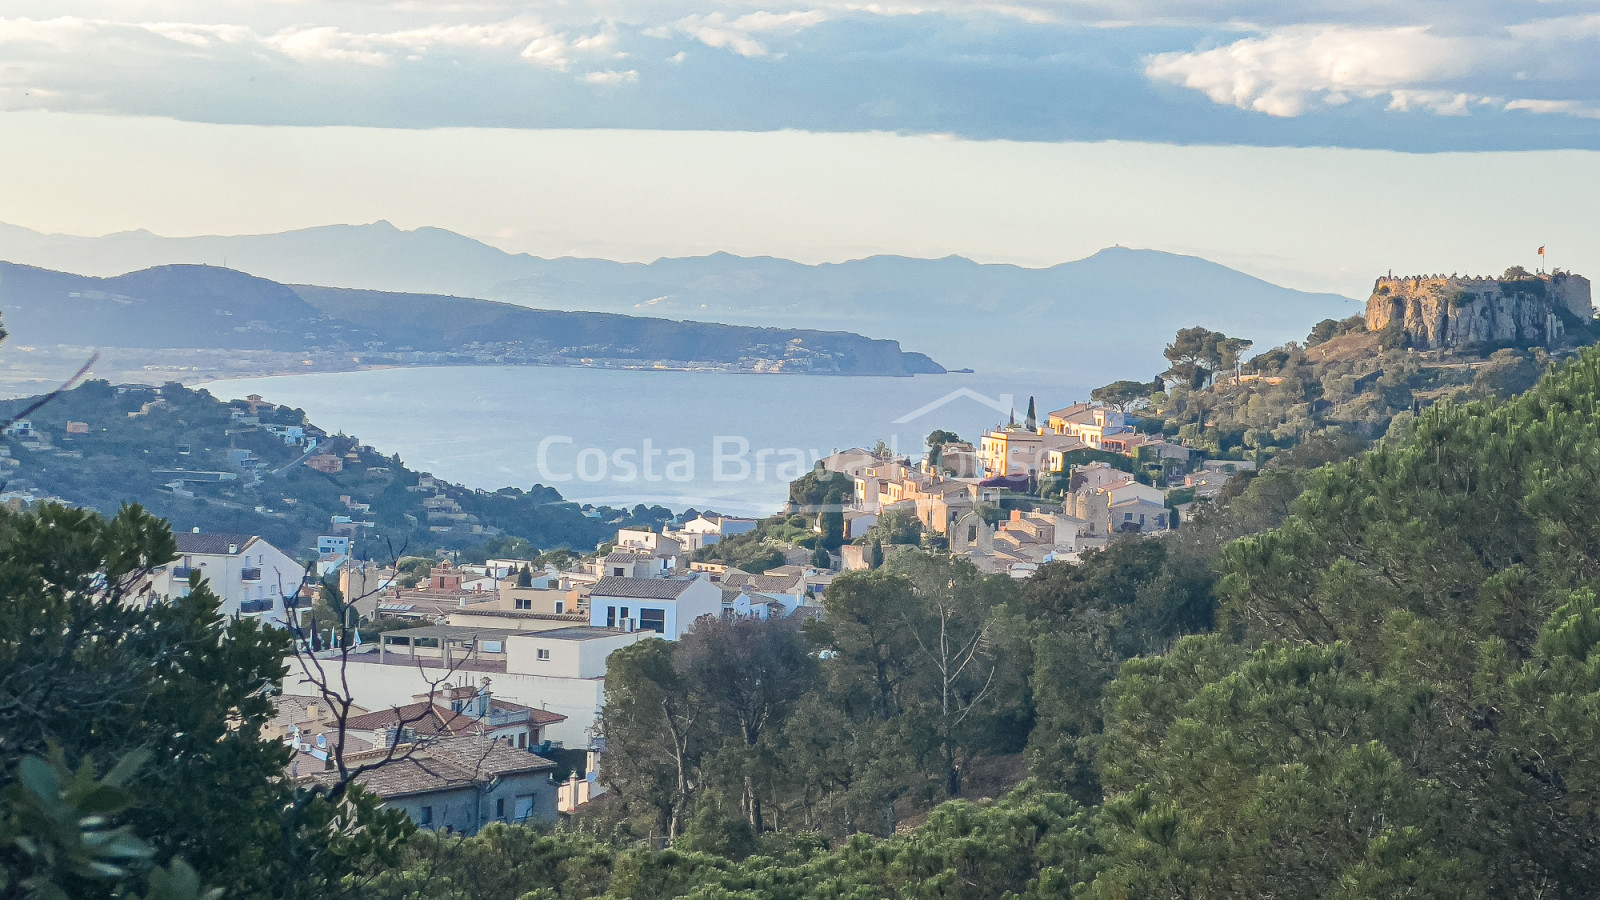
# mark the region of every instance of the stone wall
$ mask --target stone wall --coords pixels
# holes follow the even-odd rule
[[[1369,331],[1380,332],[1398,318],[1413,347],[1421,350],[1499,344],[1529,346],[1558,344],[1571,320],[1587,321],[1594,316],[1589,279],[1566,273],[1513,279],[1432,275],[1378,278],[1367,304],[1366,320]]]

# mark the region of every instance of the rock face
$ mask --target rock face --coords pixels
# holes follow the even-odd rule
[[[1569,323],[1589,321],[1594,315],[1589,279],[1568,273],[1504,279],[1477,277],[1416,276],[1379,278],[1367,303],[1366,321],[1369,331],[1380,332],[1389,327],[1402,327],[1411,346],[1418,349],[1440,349],[1488,345],[1548,346],[1560,342]]]

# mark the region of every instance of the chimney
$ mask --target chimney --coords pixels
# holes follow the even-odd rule
[[[1021,510],[1012,510],[1010,514],[1010,522],[1021,522],[1023,514]]]

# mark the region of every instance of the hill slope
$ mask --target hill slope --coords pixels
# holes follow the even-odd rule
[[[156,349],[199,348],[218,350],[340,353],[367,364],[419,362],[578,364],[720,368],[822,374],[903,375],[944,371],[925,355],[903,352],[897,343],[817,330],[756,328],[607,314],[558,312],[467,298],[287,286],[237,271],[207,266],[169,265],[108,278],[87,277],[0,262],[0,310],[10,331],[24,344]]]
[[[223,263],[282,282],[476,296],[553,309],[665,315],[738,324],[835,329],[893,336],[949,364],[989,371],[1044,374],[1072,383],[1099,383],[1109,377],[1146,377],[1160,364],[1159,348],[1177,328],[1201,323],[1270,346],[1298,338],[1320,318],[1343,318],[1360,311],[1349,298],[1286,289],[1199,258],[1116,247],[1083,259],[1043,269],[981,264],[959,257],[928,259],[880,256],[836,264],[808,265],[780,259],[722,254],[639,263],[510,254],[440,228],[402,230],[382,223],[329,226],[268,235],[166,238],[140,231],[90,238],[39,234],[25,229],[0,228],[0,258],[100,274],[171,262]]]
[[[29,415],[35,437],[1,437],[0,482],[6,491],[55,497],[111,515],[125,502],[138,502],[181,529],[259,533],[292,554],[313,546],[317,535],[329,533],[334,515],[370,523],[355,532],[365,552],[380,554],[389,545],[411,551],[476,547],[498,534],[524,538],[541,549],[565,547],[586,551],[613,533],[620,523],[658,524],[666,510],[600,510],[597,518],[588,516],[552,488],[538,485],[487,492],[435,481],[347,435],[322,432],[298,409],[265,405],[254,410],[244,401],[227,402],[174,384],[147,388],[115,388],[103,381],[92,381],[59,395]],[[319,471],[304,464],[312,452],[271,432],[275,426],[295,426],[317,441],[315,452],[340,461],[338,472]],[[0,418],[15,416],[36,398],[0,401]],[[86,426],[79,434],[67,431],[69,421]]]

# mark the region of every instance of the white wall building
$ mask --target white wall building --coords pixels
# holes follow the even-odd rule
[[[175,535],[180,558],[153,572],[150,589],[157,599],[168,600],[189,594],[191,573],[199,575],[222,601],[220,612],[226,616],[253,616],[279,626],[287,622],[283,598],[294,596],[299,589],[305,573],[298,561],[258,536],[243,534],[180,532]]]
[[[627,631],[649,631],[676,641],[703,615],[719,616],[723,608],[721,588],[703,575],[663,578],[636,578],[609,576],[601,578],[591,590],[589,598],[590,624],[595,627],[615,628]]]
[[[409,706],[420,695],[435,690],[432,683],[441,681],[456,691],[477,688],[492,681],[492,698],[564,716],[564,720],[542,725],[542,736],[574,749],[587,747],[604,702],[605,662],[614,650],[656,636],[652,633],[572,626],[534,633],[512,632],[506,629],[438,625],[383,634],[381,651],[350,654],[341,672],[338,654],[323,652],[322,666],[334,684],[348,683],[352,702],[374,712]],[[286,691],[304,692],[302,663],[290,658]]]

